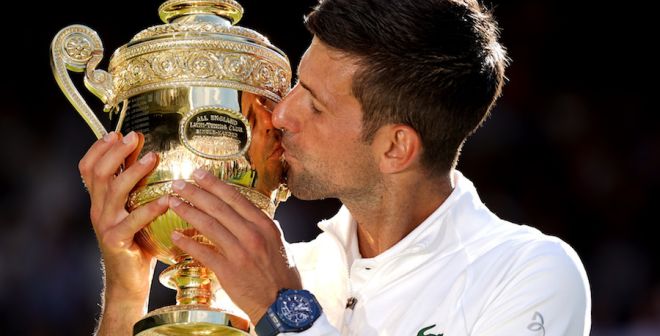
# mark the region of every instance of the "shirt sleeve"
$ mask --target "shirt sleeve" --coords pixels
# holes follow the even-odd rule
[[[324,312],[319,317],[310,328],[304,331],[297,333],[283,333],[280,335],[289,336],[337,336],[341,333],[334,327],[330,324]]]
[[[591,320],[590,314],[591,306],[590,291],[585,270],[575,251],[563,242],[545,242],[542,247],[526,253],[525,257],[511,269],[510,275],[501,283],[493,293],[489,293],[490,298],[468,335],[493,336],[508,336],[512,335],[541,336],[589,335]]]

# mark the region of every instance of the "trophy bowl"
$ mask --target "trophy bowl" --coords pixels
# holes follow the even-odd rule
[[[62,29],[55,37],[51,46],[51,63],[54,75],[63,92],[99,138],[108,133],[74,86],[68,71],[84,72],[84,82],[87,88],[102,100],[116,130],[124,134],[134,131],[144,134],[144,146],[141,153],[156,152],[161,160],[155,170],[130,193],[126,207],[131,210],[165,195],[174,195],[171,185],[176,180],[192,181],[192,172],[198,168],[206,170],[233,186],[255,205],[272,217],[279,202],[289,197],[283,180],[285,167],[281,157],[281,132],[273,127],[271,120],[272,109],[290,89],[291,71],[287,56],[257,32],[234,25],[241,17],[244,9],[234,0],[168,0],[159,7],[160,18],[166,23],[140,31],[130,42],[116,50],[110,59],[108,71],[96,69],[103,56],[102,44],[96,33],[86,26],[74,25]],[[134,335],[248,335],[251,326],[242,312],[233,310],[232,305],[211,271],[176,247],[170,239],[172,231],[178,231],[202,243],[212,244],[173,211],[169,210],[135,235],[136,242],[160,261],[170,266],[159,275],[160,283],[177,291],[177,304],[152,311],[134,325]]]

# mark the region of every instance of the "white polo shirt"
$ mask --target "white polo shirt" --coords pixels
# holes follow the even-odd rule
[[[481,202],[472,183],[459,172],[454,172],[454,190],[445,202],[418,227],[394,246],[374,258],[363,258],[359,255],[355,222],[346,208],[342,207],[335,217],[318,224],[323,231],[313,242],[293,244],[288,247],[302,277],[304,287],[315,295],[325,311],[311,328],[301,333],[285,335],[430,336],[519,336],[589,335],[591,305],[589,284],[582,264],[574,250],[558,238],[547,236],[533,228],[510,223],[498,218]],[[354,298],[352,307],[346,309],[348,298]]]

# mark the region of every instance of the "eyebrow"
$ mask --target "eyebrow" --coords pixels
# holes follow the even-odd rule
[[[324,100],[320,98],[320,96],[315,93],[310,87],[299,79],[298,78],[298,83],[306,90],[311,94],[314,99],[318,101],[321,105],[326,106],[328,106],[327,105]]]
[[[314,98],[318,100],[318,97],[312,89],[306,84],[299,79],[298,82],[304,89],[311,93],[311,94]]]
[[[327,106],[326,102],[318,95],[311,88],[311,87],[303,82],[300,77],[300,67],[296,68],[297,84],[299,84],[312,95],[313,98],[318,101],[324,106]]]

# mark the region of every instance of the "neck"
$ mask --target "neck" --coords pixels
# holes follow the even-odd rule
[[[420,176],[416,178],[403,179],[399,178],[395,181],[387,181],[379,188],[370,193],[370,197],[363,197],[358,200],[342,200],[357,223],[357,230],[359,249],[362,257],[367,258],[375,257],[393,246],[404,238],[417,227],[437,209],[447,198],[453,189],[449,173],[433,180]]]

